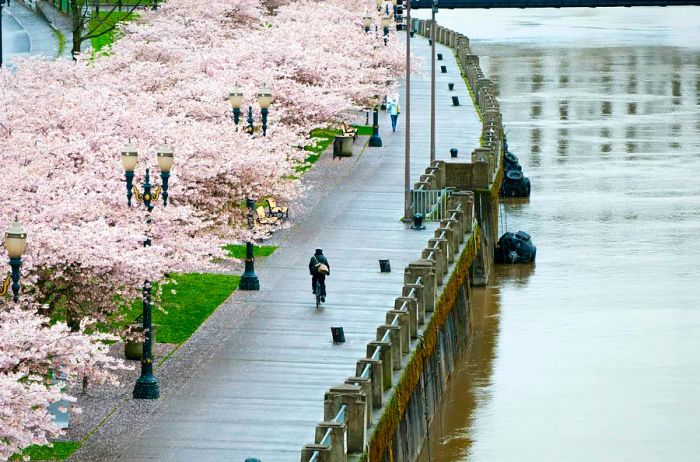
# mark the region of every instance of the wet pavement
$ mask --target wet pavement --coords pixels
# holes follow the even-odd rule
[[[419,256],[437,224],[429,223],[426,232],[411,231],[399,220],[403,214],[404,109],[395,134],[388,129],[388,118],[382,113],[381,126],[384,148],[367,148],[361,156],[337,162],[357,162],[347,175],[292,229],[277,251],[257,267],[261,290],[253,293],[237,292],[200,329],[156,371],[161,380],[161,399],[154,403],[129,401],[112,415],[71,460],[244,461],[248,456],[276,462],[299,461],[301,446],[313,441],[316,424],[323,420],[323,393],[355,373],[356,361],[365,356],[367,342],[375,340],[376,330],[402,289],[404,267]],[[442,48],[450,72],[440,76],[438,104],[438,158],[449,157],[449,147],[456,147],[466,156],[478,143],[481,127],[451,54]],[[415,181],[428,164],[429,101],[426,97],[429,76],[425,72],[414,80],[413,132],[414,148],[412,175]],[[316,247],[322,247],[331,264],[326,304],[316,311],[307,264]],[[446,81],[454,81],[465,105],[452,108]],[[346,342],[337,346],[332,343],[330,326],[344,326]],[[416,39],[416,53],[426,57],[430,50],[425,39]],[[390,259],[392,273],[380,273],[378,259]]]
[[[11,59],[16,56],[28,56],[31,48],[31,43],[27,32],[13,15],[11,9],[3,6],[2,13],[2,51],[3,65],[7,66],[11,65]]]
[[[40,56],[55,58],[59,50],[59,44],[51,26],[42,16],[38,15],[15,0],[10,5],[3,8],[2,19],[3,61],[6,65],[11,66],[13,57]]]
[[[489,289],[473,291],[481,319],[477,333],[452,382],[441,414],[434,419],[430,451],[425,450],[420,461],[490,461],[695,460],[700,449],[700,360],[700,306],[696,292],[700,275],[700,246],[696,244],[700,221],[700,184],[696,179],[700,158],[700,7],[616,9],[445,11],[438,14],[442,24],[469,35],[486,74],[496,82],[509,143],[533,184],[531,200],[505,203],[508,230],[529,232],[538,248],[537,267],[498,268],[496,281]]]

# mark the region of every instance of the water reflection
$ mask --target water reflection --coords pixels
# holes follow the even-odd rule
[[[467,460],[472,442],[470,435],[463,429],[473,423],[473,413],[477,406],[492,398],[489,390],[498,343],[502,288],[519,288],[526,287],[530,278],[535,272],[535,265],[498,266],[495,271],[494,284],[487,288],[473,288],[471,293],[473,305],[474,334],[459,366],[454,371],[438,413],[431,423],[430,446],[425,446],[418,460],[420,462]]]
[[[569,130],[564,128],[564,129],[558,129],[557,153],[559,157],[557,162],[564,162],[568,151],[569,143]]]
[[[541,90],[543,86],[544,81],[544,77],[542,73],[542,62],[538,59],[534,59],[532,67],[532,84],[531,88],[532,92],[537,92]]]
[[[564,120],[562,121],[568,120],[568,102],[566,101],[561,101],[559,104],[559,116],[560,120]]]
[[[530,203],[504,202],[510,229],[528,231],[538,246],[537,275],[506,274],[499,268],[495,286],[472,293],[483,300],[483,324],[461,362],[433,431],[432,462],[547,460],[588,461],[606,460],[673,461],[696,460],[700,449],[700,365],[694,352],[700,351],[700,319],[696,291],[700,274],[697,232],[700,227],[700,187],[694,174],[700,169],[700,8],[634,8],[630,9],[512,10],[444,13],[445,25],[471,36],[475,53],[488,57],[493,78],[498,80],[509,143],[534,186]]]
[[[633,153],[637,152],[637,144],[632,140],[635,140],[637,135],[637,127],[632,125],[628,125],[625,130],[625,136],[627,140],[626,144],[626,153]],[[627,159],[633,160],[637,158],[636,157],[632,156]]]
[[[527,164],[536,167],[541,167],[541,144],[542,130],[538,128],[533,128],[530,132],[530,162]],[[523,162],[522,160],[519,162]]]

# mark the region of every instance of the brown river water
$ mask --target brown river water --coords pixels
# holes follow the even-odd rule
[[[533,10],[440,10],[438,22],[468,35],[488,77],[496,83],[510,146],[533,183],[530,201],[506,202],[507,229],[528,231],[538,247],[536,266],[498,267],[491,286],[472,291],[477,331],[451,382],[440,413],[433,418],[430,440],[419,461],[700,461],[700,7]]]

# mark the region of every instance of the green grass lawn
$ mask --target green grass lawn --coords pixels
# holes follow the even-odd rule
[[[310,153],[305,159],[303,163],[295,167],[295,172],[302,173],[308,170],[319,160],[320,156],[328,147],[334,141],[335,137],[343,133],[340,129],[318,128],[311,131],[312,144],[305,146],[304,150]],[[372,134],[372,126],[358,125],[352,125],[358,129],[357,136],[368,136]]]
[[[239,259],[244,259],[246,256],[246,244],[230,244],[223,247],[228,253],[229,256]],[[255,245],[253,250],[254,254],[254,257],[266,257],[272,254],[279,246],[269,246],[265,245],[259,246]]]
[[[341,134],[341,130],[317,128],[311,131],[312,144],[305,146],[304,150],[309,152],[303,163],[295,167],[295,171],[298,173],[302,173],[310,169],[313,165],[320,157],[321,153],[323,153],[334,140],[336,136]]]
[[[168,284],[163,287],[161,305],[165,312],[158,309],[152,311],[153,323],[157,325],[156,342],[161,343],[171,343],[180,344],[186,341],[197,329],[239,286],[240,276],[235,275],[200,273],[174,274],[170,277],[175,280],[177,284]],[[130,306],[126,318],[132,321],[142,313],[142,303],[139,299]]]
[[[129,22],[138,18],[138,14],[134,13],[129,14],[128,11],[118,12],[120,11],[113,11],[110,15],[110,10],[101,10],[98,17],[93,17],[88,24],[88,30],[91,31],[91,36],[93,29],[97,33],[104,31],[118,22],[128,20]],[[112,44],[116,36],[117,30],[114,29],[109,32],[91,39],[92,46],[95,51],[99,51],[103,48]],[[101,24],[102,18],[106,18]]]
[[[74,442],[70,441],[66,442],[62,441],[53,442],[53,447],[43,446],[31,446],[25,449],[19,454],[12,456],[10,460],[17,461],[22,460],[22,456],[29,456],[33,460],[43,461],[48,460],[55,461],[61,461],[65,460],[69,457],[81,446],[81,442]]]
[[[355,125],[355,126],[358,130],[357,135],[360,136],[371,136],[373,131],[373,127],[370,125]]]

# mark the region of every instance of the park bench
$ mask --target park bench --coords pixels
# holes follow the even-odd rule
[[[267,198],[266,201],[268,205],[268,211],[267,215],[270,217],[275,217],[280,218],[288,217],[288,207],[284,206],[283,207],[277,206],[275,199],[271,198]]]
[[[352,136],[354,141],[356,140],[358,129],[344,122],[343,122],[340,127],[343,136]]]
[[[262,206],[258,206],[256,210],[257,215],[257,219],[260,224],[274,224],[278,221],[278,217],[274,216],[272,216],[268,217],[265,212],[264,208]]]

